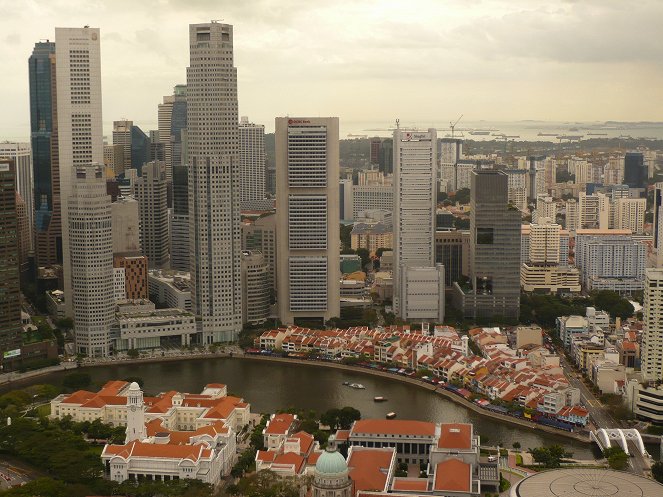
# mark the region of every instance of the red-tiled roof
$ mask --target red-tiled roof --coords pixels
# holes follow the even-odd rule
[[[421,478],[401,478],[394,478],[392,485],[392,490],[397,491],[428,491],[428,480]]]
[[[364,420],[359,420],[354,423],[351,429],[351,435],[368,434],[383,434],[406,435],[431,436],[435,435],[435,424],[429,422],[406,420],[393,420],[368,419]]]
[[[294,415],[285,413],[283,414],[277,414],[269,421],[265,431],[266,434],[277,435],[284,435],[287,433],[294,422],[295,418]]]
[[[376,490],[380,491],[385,490],[387,482],[387,474],[394,456],[394,449],[370,449],[353,447],[348,462],[349,474],[354,483],[355,492],[365,490]]]
[[[472,424],[457,423],[441,424],[441,434],[438,443],[438,448],[459,449],[471,449],[472,443]]]
[[[439,491],[445,491],[468,492],[471,490],[471,465],[464,462],[462,460],[453,458],[437,464],[435,471],[434,490]]]
[[[212,451],[205,448],[204,444],[188,445],[156,444],[144,443],[137,441],[133,441],[128,444],[122,445],[107,445],[104,449],[102,455],[117,455],[126,458],[130,456],[135,457],[163,458],[174,459],[189,459],[195,462],[201,458],[210,458]]]

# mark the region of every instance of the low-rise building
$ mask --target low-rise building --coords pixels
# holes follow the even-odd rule
[[[138,309],[129,309],[125,307],[115,315],[115,324],[111,332],[114,344],[114,349],[119,351],[133,349],[157,348],[166,345],[172,345],[184,347],[188,346],[196,332],[196,324],[195,317],[191,312],[180,309],[155,309],[152,303],[152,309],[142,309],[140,305]]]
[[[151,270],[148,275],[149,293],[151,299],[155,302],[171,308],[176,308],[188,311],[192,311],[190,277],[189,273],[159,270]]]
[[[521,286],[525,292],[540,292],[544,291],[548,293],[569,292],[577,293],[581,291],[580,278],[580,274],[577,268],[571,266],[549,265],[534,265],[523,263],[521,266]]]
[[[66,310],[64,296],[64,291],[59,290],[46,291],[46,303],[49,315],[56,320],[66,317]]]

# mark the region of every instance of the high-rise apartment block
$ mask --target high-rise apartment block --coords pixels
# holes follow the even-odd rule
[[[76,352],[93,357],[103,357],[109,354],[111,346],[110,333],[114,315],[114,282],[111,222],[111,198],[106,193],[106,181],[102,164],[78,165],[72,172],[71,192],[67,199],[67,225],[70,262],[70,275],[75,333]]]
[[[0,351],[4,357],[14,357],[8,352],[18,350],[21,345],[22,327],[21,317],[18,227],[16,212],[16,174],[14,161],[10,159],[0,158]]]
[[[553,198],[549,196],[545,195],[538,195],[536,203],[536,208],[533,214],[532,222],[537,222],[538,219],[542,218],[546,218],[550,219],[553,224],[556,220],[556,216],[557,212],[556,208],[556,204]]]
[[[512,319],[518,319],[520,303],[520,276],[521,212],[508,204],[508,177],[503,171],[493,170],[482,170],[472,172],[470,231],[470,288],[464,288],[457,284],[454,285],[454,298],[456,307],[462,310],[464,316],[471,318],[490,318],[497,315]]]
[[[61,207],[59,171],[59,159],[57,133],[57,97],[55,53],[55,43],[47,41],[36,43],[29,61],[30,109],[31,143],[33,158],[33,177],[35,247],[36,265],[47,266],[62,263]]]
[[[340,315],[339,287],[340,276],[339,270],[340,235],[339,228],[339,118],[276,118],[276,150],[277,196],[276,231],[280,234],[277,238],[277,275],[279,316],[282,322],[288,324],[300,322],[323,322]]]
[[[171,268],[180,271],[189,271],[189,208],[188,185],[188,166],[173,166],[172,171],[173,207],[171,212],[170,229],[170,260]]]
[[[394,150],[394,245],[394,309],[396,314],[405,320],[420,320],[442,322],[444,314],[444,268],[435,264],[435,228],[437,197],[437,134],[435,128],[424,131],[413,131],[396,129],[393,136]]]
[[[614,222],[613,227],[616,229],[627,229],[636,234],[644,234],[644,226],[647,200],[644,198],[619,198],[613,203],[614,217]]]
[[[251,209],[252,205],[256,201],[262,201],[265,197],[265,173],[266,161],[264,137],[265,133],[263,125],[254,124],[249,122],[247,117],[243,116],[239,125],[240,154],[239,158],[240,164],[240,180],[241,184],[240,193],[240,202],[243,209]]]
[[[137,180],[134,186],[135,196],[139,205],[141,228],[141,242],[143,254],[147,256],[150,268],[163,268],[169,265],[169,241],[166,173],[165,162],[154,161],[148,163],[143,166],[142,176]]]
[[[57,134],[60,193],[62,200],[62,238],[63,268],[66,314],[76,318],[73,306],[79,297],[72,293],[72,286],[74,267],[74,247],[70,246],[69,238],[73,231],[68,223],[70,218],[67,211],[67,201],[73,193],[72,184],[80,167],[94,163],[103,165],[103,141],[101,99],[100,36],[98,28],[56,28],[55,32],[56,68]],[[88,323],[80,325],[86,330],[80,333],[76,332],[76,337],[85,340],[76,344],[77,349],[95,353],[106,352],[107,348],[102,343],[107,337],[96,337],[88,339]],[[111,287],[109,301],[112,305],[112,260],[108,276]],[[105,196],[105,178],[103,195]],[[82,316],[80,308],[77,313]]]
[[[579,207],[578,202],[574,199],[568,199],[565,203],[565,229],[571,232],[575,232],[579,227]]]
[[[193,312],[198,316],[203,344],[234,340],[242,328],[241,291],[241,256],[238,110],[237,93],[237,72],[234,64],[233,29],[231,25],[213,21],[205,24],[194,24],[189,27],[190,49],[190,65],[187,69],[187,138],[189,173],[190,266],[192,285]]]
[[[661,323],[663,319],[663,268],[651,268],[646,270],[645,276],[644,293],[643,318],[644,322],[641,347],[641,370],[645,380],[663,381],[663,327]]]
[[[640,241],[633,238],[630,230],[621,230],[611,229],[605,230],[590,229],[586,230],[577,230],[575,242],[575,264],[581,271],[583,285],[587,291],[598,290],[609,290],[625,293],[642,290],[645,271],[646,255],[646,246]]]

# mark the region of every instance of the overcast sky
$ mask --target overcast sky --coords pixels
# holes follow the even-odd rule
[[[295,0],[0,0],[0,60],[2,64],[2,110],[0,114],[0,138],[28,138],[29,113],[27,60],[36,41],[54,37],[54,28],[87,25],[101,28],[103,110],[105,123],[125,116],[148,129],[156,124],[157,105],[176,83],[184,83],[188,56],[188,24],[218,19],[234,25],[235,63],[238,69],[240,113],[272,130],[275,115],[335,115],[348,122],[392,122],[398,116],[405,122],[447,121],[462,114],[469,120],[663,120],[663,1],[655,0],[338,0],[327,1]]]

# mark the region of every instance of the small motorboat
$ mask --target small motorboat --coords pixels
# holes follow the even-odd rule
[[[360,389],[365,389],[365,388],[362,384],[358,383],[352,383],[349,385],[351,388]]]
[[[388,399],[382,396],[377,396],[372,399],[376,402],[384,402]]]
[[[346,381],[344,382],[343,383],[344,386],[348,386],[351,384],[347,381]]]
[[[386,419],[392,419],[396,418],[396,413],[394,412],[390,412],[386,414]]]

